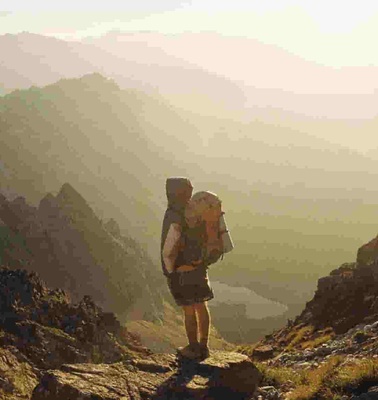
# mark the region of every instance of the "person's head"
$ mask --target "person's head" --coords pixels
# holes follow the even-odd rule
[[[168,206],[178,209],[184,209],[186,205],[190,199],[193,191],[193,187],[189,179],[184,177],[171,177],[166,180],[166,193],[168,201]]]

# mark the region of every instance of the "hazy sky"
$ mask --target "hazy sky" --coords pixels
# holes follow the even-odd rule
[[[170,34],[210,31],[229,36],[251,37],[265,43],[274,44],[290,52],[325,65],[337,66],[350,65],[378,65],[378,53],[375,48],[378,35],[378,2],[374,0],[347,1],[331,0],[235,0],[231,1],[221,0],[140,0],[136,1],[120,0],[82,0],[78,1],[68,0],[62,2],[42,0],[13,0],[6,3],[0,0],[0,34],[28,31],[72,40],[87,36],[98,36],[112,30],[119,30],[127,32],[148,31]]]

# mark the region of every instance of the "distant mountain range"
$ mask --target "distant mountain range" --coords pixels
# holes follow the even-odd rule
[[[309,62],[276,47],[245,38],[228,37],[207,33],[198,34],[166,35],[151,33],[133,33],[111,32],[99,38],[88,38],[81,41],[71,42],[25,32],[17,35],[4,35],[0,37],[0,46],[2,50],[0,57],[0,88],[6,92],[15,89],[46,85],[63,78],[76,78],[88,73],[97,72],[116,79],[121,88],[136,88],[151,93],[158,93],[169,98],[176,104],[182,103],[189,108],[193,107],[198,112],[202,109],[206,113],[210,105],[203,101],[214,102],[244,119],[253,114],[261,115],[273,109],[282,110],[309,117],[351,120],[376,117],[376,107],[377,96],[374,86],[378,76],[378,70],[374,67],[347,67],[336,69]]]
[[[134,90],[120,90],[114,81],[93,73],[80,79],[64,80],[46,87],[14,92],[0,99],[0,115],[2,154],[1,188],[11,196],[24,195],[34,204],[47,192],[57,190],[66,181],[80,187],[84,197],[92,199],[92,205],[99,215],[103,212],[121,222],[122,229],[131,228],[137,239],[148,248],[154,258],[158,252],[161,220],[166,201],[164,191],[165,177],[175,175],[191,176],[196,189],[211,189],[221,195],[238,250],[212,270],[214,278],[239,287],[241,282],[259,293],[268,293],[271,298],[286,303],[300,303],[310,295],[317,277],[352,255],[350,249],[359,245],[364,237],[372,236],[375,231],[375,161],[315,138],[305,137],[299,132],[258,121],[246,125],[187,114],[168,107],[159,97],[153,97]],[[214,133],[205,146],[196,127],[204,126]],[[235,140],[225,134],[228,130],[237,131],[239,138]]]
[[[375,210],[377,199],[375,187],[377,162],[372,148],[370,158],[323,138],[336,131],[351,137],[359,131],[346,122],[322,120],[275,109],[273,93],[267,97],[273,107],[244,109],[240,102],[246,92],[228,77],[213,74],[171,53],[159,44],[148,46],[149,36],[110,36],[91,43],[74,43],[25,33],[17,36],[7,35],[0,38],[3,50],[1,66],[7,74],[0,74],[5,91],[35,85],[27,90],[16,90],[0,99],[1,156],[0,173],[1,189],[10,199],[22,194],[35,206],[46,192],[56,193],[65,181],[77,187],[100,217],[105,215],[119,221],[122,233],[136,238],[156,261],[159,249],[160,225],[166,202],[164,188],[166,176],[185,175],[192,179],[196,190],[209,189],[221,195],[237,250],[211,270],[212,279],[232,285],[247,287],[262,295],[288,305],[294,315],[315,290],[316,279],[344,261],[353,258],[353,250],[376,233]],[[372,120],[366,123],[368,132],[375,132],[376,121]],[[95,73],[76,79],[88,71],[101,71],[105,76]]]

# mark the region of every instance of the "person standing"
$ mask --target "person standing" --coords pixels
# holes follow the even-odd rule
[[[189,345],[178,349],[178,354],[184,357],[192,359],[206,359],[209,355],[208,343],[210,327],[210,316],[207,301],[212,299],[214,295],[209,283],[206,267],[201,259],[197,259],[196,255],[187,247],[191,239],[187,236],[188,228],[185,218],[185,208],[192,195],[193,187],[189,179],[184,177],[171,177],[166,180],[166,191],[168,206],[163,219],[161,239],[161,260],[163,272],[167,279],[169,289],[177,305],[183,307],[186,333]]]

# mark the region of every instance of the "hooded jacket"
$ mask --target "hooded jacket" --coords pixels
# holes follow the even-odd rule
[[[168,207],[165,213],[162,226],[161,241],[161,262],[164,275],[167,275],[179,266],[185,264],[183,256],[182,246],[180,246],[182,237],[182,233],[186,228],[186,223],[184,215],[186,205],[191,196],[193,189],[193,187],[189,179],[182,177],[173,177],[166,180],[166,194],[168,202]]]

